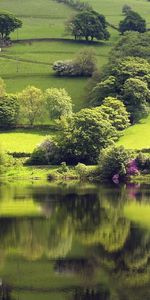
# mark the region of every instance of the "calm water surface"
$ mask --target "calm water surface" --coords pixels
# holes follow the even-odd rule
[[[108,186],[100,186],[89,184],[61,183],[56,185],[40,182],[21,182],[4,182],[0,184],[0,300],[99,300],[150,300],[150,185]]]

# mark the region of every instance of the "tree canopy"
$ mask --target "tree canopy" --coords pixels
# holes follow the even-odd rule
[[[137,31],[141,33],[145,32],[146,30],[146,21],[137,13],[131,10],[131,11],[128,12],[124,20],[121,21],[119,25],[119,29],[122,34],[126,31]]]
[[[17,18],[14,16],[10,14],[4,13],[0,13],[0,34],[2,39],[7,39],[9,37],[10,33],[21,27],[22,27],[22,21]]]
[[[86,11],[82,11],[69,20],[67,24],[67,31],[77,39],[85,38],[88,42],[89,39],[93,40],[94,38],[98,40],[105,40],[109,39],[109,33],[107,30],[106,22],[105,17],[92,10],[88,10]]]

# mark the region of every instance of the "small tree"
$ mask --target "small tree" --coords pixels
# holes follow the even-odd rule
[[[72,102],[71,98],[68,94],[65,89],[64,89],[50,88],[52,89],[47,89],[45,95],[47,106],[48,111],[51,119],[58,119],[62,117],[70,116],[72,113]]]
[[[70,20],[68,21],[66,29],[67,29],[68,33],[74,36],[75,38],[76,39],[85,38],[88,42],[89,38],[92,40],[95,38],[98,40],[105,40],[109,39],[109,33],[106,28],[107,27],[106,24],[105,18],[104,16],[97,13],[97,12],[90,10],[86,10],[88,11],[83,11],[79,13]]]
[[[130,124],[129,118],[129,114],[127,111],[125,106],[122,101],[118,100],[117,98],[109,97],[104,99],[102,106],[101,104],[100,109],[100,110],[104,112],[108,116],[111,123],[117,130],[123,130],[127,128]]]
[[[6,159],[5,155],[1,147],[0,148],[0,176],[4,171],[5,167]]]
[[[20,104],[21,110],[20,110],[23,116],[28,120],[30,125],[33,125],[34,123],[37,119],[38,118],[42,116],[42,114],[44,106],[44,99],[43,92],[39,89],[33,86],[28,86],[27,88],[22,91],[19,95]]]
[[[16,95],[10,94],[6,94],[4,95],[6,96],[0,97],[0,126],[3,127],[8,127],[8,128],[13,126],[17,124],[18,117],[19,111],[19,105],[18,98]]]
[[[146,21],[137,13],[133,11],[129,11],[124,20],[120,22],[119,27],[119,29],[122,34],[126,31],[137,31],[142,33],[146,31]]]
[[[17,29],[22,27],[22,21],[18,19],[14,16],[10,14],[2,13],[0,15],[0,33],[1,37],[3,40],[8,38],[11,32],[15,31]]]
[[[125,83],[123,89],[123,100],[127,108],[131,115],[132,122],[136,122],[137,121],[141,118],[147,115],[148,115],[149,111],[150,95],[150,91],[148,88],[147,83],[146,83],[139,79],[135,78],[129,78]]]
[[[74,164],[80,162],[91,164],[95,164],[98,159],[100,149],[104,148],[116,141],[118,137],[118,133],[109,120],[106,114],[101,112],[98,107],[93,109],[83,109],[72,117],[68,122],[68,126],[65,130],[61,138],[61,143],[62,161],[65,161],[71,164]]]
[[[74,66],[75,72],[78,76],[91,76],[96,69],[96,64],[95,53],[93,49],[82,49],[74,60],[73,62]]]

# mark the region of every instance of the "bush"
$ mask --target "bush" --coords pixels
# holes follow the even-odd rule
[[[88,179],[86,178],[91,179],[89,178],[93,179],[94,177],[94,179],[99,175],[99,171],[97,167],[98,166],[87,166],[84,164],[80,163],[79,162],[75,168],[76,171],[79,175],[81,180],[82,179]]]
[[[8,128],[12,127],[17,124],[18,117],[19,113],[19,104],[17,96],[12,94],[5,94],[5,96],[0,98],[0,127],[4,127]]]
[[[58,160],[58,151],[59,149],[56,141],[55,141],[51,138],[47,138],[38,146],[37,147],[33,152],[31,156],[27,162],[27,164],[32,165],[40,165],[55,164]]]
[[[115,178],[118,178],[118,180],[124,180],[127,175],[127,171],[128,165],[131,160],[133,156],[133,154],[131,151],[127,150],[122,146],[118,147],[117,146],[114,146],[110,147],[106,148],[108,149],[104,149],[100,152],[99,163],[100,176],[104,179],[111,180]]]
[[[93,72],[96,70],[96,66],[95,53],[93,50],[89,49],[84,49],[79,52],[77,56],[74,60],[58,61],[54,62],[53,66],[53,70],[55,71],[58,76],[66,76],[73,77],[84,76],[88,77],[92,76]]]

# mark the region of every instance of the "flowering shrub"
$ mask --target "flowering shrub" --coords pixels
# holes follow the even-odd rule
[[[128,164],[127,169],[127,175],[131,176],[132,175],[138,175],[139,173],[138,167],[137,164],[136,159],[131,160]]]

